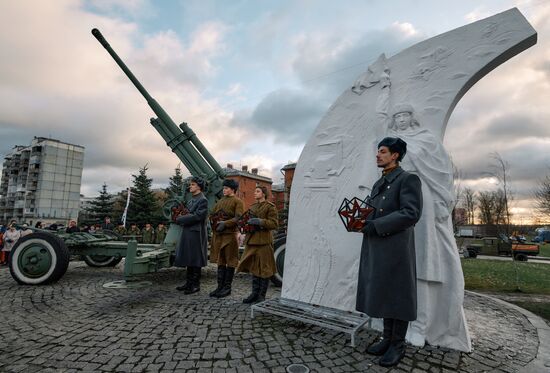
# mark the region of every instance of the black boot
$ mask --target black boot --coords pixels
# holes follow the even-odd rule
[[[405,338],[408,327],[408,321],[399,320],[395,319],[393,325],[393,329],[390,346],[386,352],[379,361],[379,365],[386,367],[396,366],[405,355],[406,347],[405,342]]]
[[[393,332],[393,324],[394,320],[386,318],[382,320],[384,324],[383,335],[383,339],[380,341],[369,346],[367,350],[368,354],[376,355],[377,356],[384,355],[388,349],[389,349]]]
[[[218,266],[217,273],[217,288],[213,291],[209,293],[210,298],[211,297],[217,297],[219,292],[221,291],[224,285],[226,273],[226,267],[224,266]]]
[[[225,273],[225,280],[223,286],[223,287],[215,296],[215,297],[220,298],[226,297],[230,295],[231,293],[232,287],[232,283],[235,271],[235,268],[231,267],[227,267]]]
[[[252,292],[247,298],[243,299],[243,303],[248,304],[253,303],[256,301],[260,294],[260,282],[261,278],[254,276],[253,275],[252,286]]]
[[[190,285],[187,289],[184,289],[184,294],[189,295],[187,294],[192,294],[197,292],[200,291],[200,286],[201,268],[199,267],[189,267],[187,268],[191,269],[192,277],[191,276],[192,281]]]
[[[192,272],[191,267],[187,267],[186,272],[186,280],[185,284],[177,287],[175,288],[179,291],[184,291],[189,288],[192,282]]]
[[[256,303],[264,301],[267,291],[269,283],[269,278],[260,278],[260,288],[259,295],[256,301],[252,303]]]

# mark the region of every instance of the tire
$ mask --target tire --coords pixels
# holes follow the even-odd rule
[[[284,263],[286,247],[286,236],[283,236],[275,241],[274,246],[274,255],[277,272],[271,277],[271,281],[273,285],[277,287],[281,287],[283,282]]]
[[[514,258],[516,261],[527,262],[528,260],[528,259],[527,255],[523,254],[516,254],[515,253]]]
[[[476,258],[477,256],[477,252],[474,250],[468,250],[468,257],[471,258]]]
[[[69,261],[69,252],[63,240],[53,234],[44,232],[36,232],[19,239],[12,249],[9,258],[9,267],[11,275],[19,284],[28,285],[42,285],[54,282],[60,279],[65,273],[68,267]]]
[[[102,255],[88,255],[82,257],[88,266],[97,268],[104,267],[113,267],[120,263],[123,257],[108,256]]]

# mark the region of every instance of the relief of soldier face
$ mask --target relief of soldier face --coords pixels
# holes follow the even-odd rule
[[[408,129],[411,125],[412,121],[412,117],[411,113],[407,112],[402,112],[395,114],[393,118],[395,125],[398,130],[404,130]]]

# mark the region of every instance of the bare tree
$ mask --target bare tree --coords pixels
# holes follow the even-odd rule
[[[506,199],[504,191],[501,189],[492,192],[493,200],[493,217],[495,224],[499,226],[502,225],[507,225],[506,206]]]
[[[451,161],[453,172],[454,199],[452,207],[452,220],[453,228],[456,232],[458,224],[464,224],[463,219],[457,219],[456,208],[458,204],[461,199],[462,191],[461,180],[462,182],[462,173],[461,171],[451,159]]]
[[[477,198],[479,209],[479,214],[478,218],[479,218],[481,224],[485,224],[490,225],[494,224],[494,204],[495,204],[493,192],[486,191],[482,191],[478,193],[478,198]]]
[[[505,227],[505,231],[507,235],[509,234],[511,211],[510,213],[510,203],[513,197],[513,194],[510,188],[509,181],[509,169],[510,167],[508,162],[506,162],[498,152],[490,153],[491,158],[493,159],[493,163],[491,166],[492,171],[490,174],[496,178],[501,185],[504,212],[504,219],[501,219]],[[501,222],[497,222],[498,225]]]
[[[541,215],[546,216],[550,219],[550,176],[548,175],[542,180],[540,180],[534,193],[535,205],[537,210]]]
[[[466,187],[463,191],[462,195],[464,203],[464,206],[466,210],[467,220],[467,224],[474,224],[475,217],[476,201],[475,191],[468,187]]]

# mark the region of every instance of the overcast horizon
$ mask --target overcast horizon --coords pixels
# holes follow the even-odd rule
[[[34,136],[49,137],[86,147],[81,195],[96,197],[104,182],[112,194],[126,188],[140,168],[147,164],[155,187],[164,187],[180,162],[148,122],[156,114],[89,31],[96,26],[140,81],[176,123],[187,122],[223,168],[229,162],[239,169],[243,165],[259,169],[259,173],[272,178],[275,185],[282,182],[280,168],[290,162],[296,162],[307,139],[332,104],[382,52],[389,57],[413,44],[516,6],[538,32],[538,43],[495,69],[470,89],[456,107],[448,123],[444,143],[461,175],[460,185],[480,191],[497,189],[497,180],[489,176],[492,153],[498,152],[508,164],[514,200],[511,207],[517,223],[532,220],[532,195],[538,181],[550,173],[550,41],[550,0],[502,0],[447,2],[424,0],[419,2],[397,1],[291,1],[263,2],[181,1],[51,0],[38,2],[28,1],[0,2],[0,43],[5,57],[0,62],[0,156],[4,157],[16,145],[29,145]]]

